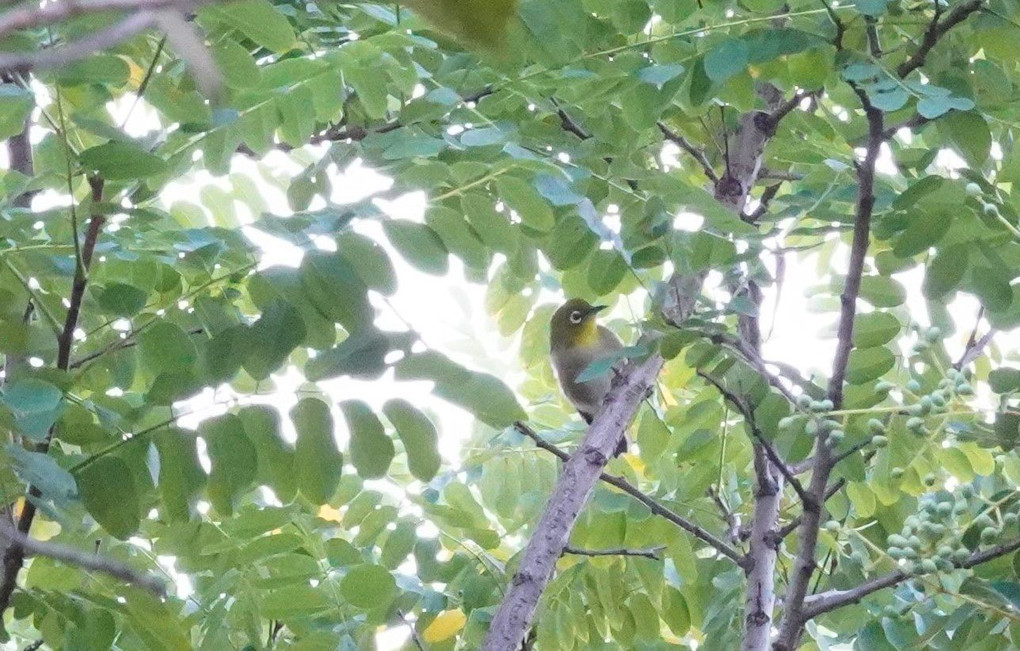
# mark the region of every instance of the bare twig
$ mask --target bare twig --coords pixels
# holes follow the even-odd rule
[[[402,610],[398,610],[397,613],[401,620],[408,628],[410,632],[411,638],[417,648],[421,651],[426,651],[426,648],[420,638],[413,622],[411,622],[407,619],[405,614]]]
[[[702,170],[706,176],[713,184],[718,183],[719,178],[703,150],[692,145],[685,137],[674,131],[661,121],[656,124],[666,139],[675,144],[687,153],[700,165]]]
[[[652,513],[669,521],[687,531],[700,540],[712,547],[722,555],[728,558],[738,565],[742,565],[744,561],[743,556],[734,548],[693,522],[674,512],[643,492],[625,479],[604,473],[598,477],[603,482],[613,486],[644,504]],[[570,455],[544,439],[525,424],[519,422],[514,425],[516,430],[533,440],[536,446],[553,454],[565,462],[570,459]]]
[[[582,140],[587,140],[592,136],[580,127],[574,119],[562,108],[557,108],[557,114],[560,119],[562,128],[566,131],[573,134]]]
[[[738,395],[730,390],[717,379],[709,374],[699,370],[697,374],[715,387],[743,416],[753,436],[762,448],[769,460],[780,472],[802,500],[809,500],[813,499],[805,490],[801,483],[768,440],[764,437],[755,420],[753,409]]]
[[[521,562],[503,601],[494,616],[483,647],[487,651],[517,649],[530,628],[540,597],[551,578],[579,514],[643,401],[652,389],[664,361],[660,355],[654,354],[646,360],[628,364],[615,375],[602,407],[589,427],[580,447],[566,462],[543,514],[523,552]]]
[[[735,545],[741,542],[741,520],[740,515],[732,511],[725,503],[717,491],[711,485],[706,492],[716,505],[720,512],[722,518],[727,525],[727,538],[731,543]]]
[[[596,550],[590,549],[583,549],[571,546],[564,547],[564,554],[568,554],[593,557],[608,556],[642,557],[654,560],[660,560],[662,551],[667,548],[664,544],[655,547],[644,549],[617,548],[601,549]]]
[[[0,518],[0,537],[23,550],[26,555],[44,556],[87,571],[97,571],[144,589],[158,596],[164,595],[166,587],[164,582],[157,577],[139,572],[123,564],[111,559],[84,552],[68,546],[49,542],[39,541],[17,530],[9,523]]]
[[[938,2],[935,2],[935,14],[924,35],[920,45],[913,55],[897,67],[896,72],[902,79],[918,68],[923,66],[928,55],[935,46],[941,37],[981,8],[984,0],[969,0],[962,4],[958,5],[940,21],[941,16]]]
[[[905,129],[912,130],[929,123],[933,120],[925,117],[918,114],[916,114],[900,124],[886,128],[883,132],[883,139],[888,140],[895,136],[901,129]]]
[[[979,311],[974,327],[965,346],[965,349],[959,360],[953,364],[953,368],[959,370],[968,365],[980,356],[985,348],[991,341],[995,334],[996,330],[992,328],[980,338],[977,337],[977,333],[984,314],[984,307],[982,306]]]
[[[777,183],[766,187],[759,200],[759,204],[754,211],[749,214],[744,216],[744,220],[753,224],[758,222],[767,212],[771,201],[777,194],[782,184]]]
[[[865,597],[880,590],[897,585],[910,578],[910,574],[902,570],[896,570],[887,574],[870,579],[855,587],[847,590],[831,590],[808,597],[805,601],[804,616],[809,619],[852,603],[856,603]],[[1020,549],[1020,538],[1010,541],[982,551],[974,553],[961,562],[955,565],[959,568],[968,569],[998,558]]]
[[[138,345],[137,340],[133,338],[135,333],[129,333],[122,339],[118,338],[110,344],[101,349],[70,362],[69,369],[73,370],[84,365],[109,353],[133,347]],[[201,326],[187,330],[187,334],[194,335],[202,334],[206,331]]]

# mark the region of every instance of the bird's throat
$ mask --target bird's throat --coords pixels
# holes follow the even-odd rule
[[[576,330],[573,345],[579,347],[588,347],[595,346],[599,340],[598,326],[594,319],[588,319],[579,326]]]

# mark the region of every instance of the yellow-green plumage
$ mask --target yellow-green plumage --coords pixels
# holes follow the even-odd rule
[[[608,329],[597,324],[595,316],[605,306],[593,306],[581,299],[570,299],[553,314],[550,326],[550,350],[552,361],[561,389],[586,422],[590,423],[599,409],[610,387],[611,379],[609,374],[584,382],[577,382],[576,378],[592,363],[613,354],[623,346],[621,340]],[[618,453],[627,447],[625,441]]]

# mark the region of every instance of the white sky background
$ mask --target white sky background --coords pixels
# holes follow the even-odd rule
[[[451,255],[451,272],[440,277],[423,274],[406,263],[389,245],[377,220],[357,220],[353,227],[386,247],[398,275],[398,292],[386,302],[373,295],[372,299],[379,312],[378,326],[385,330],[403,330],[405,319],[431,347],[470,367],[495,373],[513,389],[525,376],[517,366],[517,339],[502,339],[484,308],[485,286],[466,282],[460,261]],[[801,258],[789,254],[780,304],[776,307],[774,292],[767,292],[762,319],[762,333],[772,335],[764,342],[764,356],[791,364],[807,375],[829,373],[836,340],[818,335],[835,323],[836,314],[810,312],[806,308],[811,288],[820,282],[816,255]],[[360,399],[377,409],[389,398],[404,397],[438,419],[441,454],[448,463],[456,463],[474,425],[471,416],[431,395],[429,382],[395,382],[390,371],[382,380],[365,382],[342,378],[317,383],[319,388],[333,400]],[[203,419],[229,410],[231,399],[271,404],[285,414],[296,402],[303,377],[293,366],[274,376],[276,388],[271,394],[240,397],[227,386],[205,392],[176,406],[187,415],[179,424],[192,429]],[[291,155],[275,151],[259,163],[241,155],[234,156],[232,172],[260,180],[263,171],[294,176],[329,147],[307,147]],[[330,203],[349,203],[389,188],[390,180],[357,163],[335,175]],[[229,178],[216,178],[202,170],[168,184],[158,200],[165,209],[177,201],[194,202],[202,187],[215,184],[230,192]],[[300,264],[301,249],[248,228],[244,229],[262,250],[262,267]],[[960,293],[950,308],[960,330],[946,342],[951,356],[959,357],[979,308],[976,299]],[[924,269],[919,268],[896,276],[908,289],[907,301],[915,321],[926,326],[929,318],[920,289]],[[391,215],[422,222],[426,194],[418,192],[381,207]],[[142,135],[158,123],[155,112],[142,101],[132,111],[125,130],[132,136]],[[280,215],[290,214],[284,191],[270,183],[258,183],[269,210]],[[937,157],[935,173],[950,174],[965,163],[947,150]],[[66,196],[49,192],[36,196],[34,207],[38,209],[67,204]],[[408,636],[405,627],[397,627],[380,640],[382,648],[398,648]],[[1018,342],[1017,333],[999,333],[995,342],[1001,351],[1014,351]],[[128,99],[110,104],[111,113],[118,119],[125,117]],[[838,273],[845,273],[847,248],[832,258]],[[895,172],[887,149],[879,165],[880,174]],[[235,202],[239,217],[247,224],[255,217],[245,205]],[[544,289],[539,302],[559,302],[564,296]],[[614,307],[614,316],[629,318],[630,313],[622,300]],[[346,439],[342,418],[333,404],[339,439]],[[662,160],[668,164],[676,159],[668,145]],[[7,166],[6,148],[0,148],[0,163]],[[311,209],[326,207],[323,199],[317,198]],[[329,238],[322,238],[321,247],[335,246]],[[393,492],[392,485],[378,487]],[[977,396],[983,402],[991,396]],[[178,585],[186,593],[189,586]]]

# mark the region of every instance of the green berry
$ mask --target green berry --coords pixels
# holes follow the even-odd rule
[[[897,534],[892,534],[887,537],[887,541],[888,545],[898,547],[904,547],[908,546],[908,541],[904,537]]]
[[[953,557],[954,550],[950,546],[946,545],[940,545],[936,553],[939,557],[947,559]]]
[[[998,207],[994,204],[988,203],[983,204],[983,212],[985,216],[992,218],[997,218],[999,215],[999,211]]]
[[[840,523],[834,520],[830,520],[825,523],[825,529],[831,532],[835,532],[839,531],[840,527]]]
[[[953,553],[953,560],[957,563],[961,563],[967,560],[970,555],[969,551],[965,548],[962,547],[957,549]]]
[[[915,379],[911,379],[911,380],[907,382],[906,387],[907,390],[915,394],[920,392],[921,386],[919,382]]]
[[[867,425],[869,430],[873,434],[884,434],[886,428],[884,423],[877,419],[873,418],[868,421]]]
[[[835,429],[828,434],[830,442],[837,443],[841,442],[844,438],[845,434],[843,430]]]
[[[922,544],[921,540],[915,535],[913,535],[908,538],[908,542],[910,547],[916,550],[921,548]]]
[[[980,185],[974,182],[968,182],[965,187],[965,191],[969,196],[973,196],[975,197],[984,194]]]
[[[934,406],[941,407],[945,406],[947,401],[945,395],[940,391],[936,391],[930,395],[930,399]]]
[[[807,422],[805,426],[805,431],[808,435],[812,436],[816,436],[819,431],[819,423],[816,419],[812,419]]]
[[[900,560],[906,557],[903,549],[899,547],[889,547],[887,550],[888,555],[895,560]]]
[[[961,383],[956,385],[956,393],[960,395],[973,395],[973,390],[972,386],[968,383]]]
[[[896,387],[896,385],[886,380],[881,380],[876,383],[875,387],[876,391],[888,391]]]
[[[974,519],[974,525],[982,529],[988,528],[994,526],[994,520],[987,514],[982,514]]]
[[[988,544],[993,542],[996,540],[1000,533],[998,529],[994,527],[987,527],[981,531],[980,538],[982,543]]]
[[[924,429],[925,420],[916,416],[909,419],[906,424],[907,428],[915,432],[919,432]]]
[[[802,409],[807,409],[811,407],[812,401],[810,397],[805,394],[801,394],[797,399],[797,405]]]
[[[921,562],[921,569],[926,573],[932,573],[936,572],[938,568],[934,560],[930,559],[923,559]]]
[[[937,509],[937,513],[942,516],[948,516],[952,512],[953,506],[950,502],[943,502],[938,505]]]
[[[934,343],[942,338],[942,334],[941,329],[937,327],[930,327],[925,333],[925,337],[929,342]]]
[[[877,435],[872,438],[872,444],[877,448],[883,448],[887,446],[889,441],[888,437],[881,435]]]

